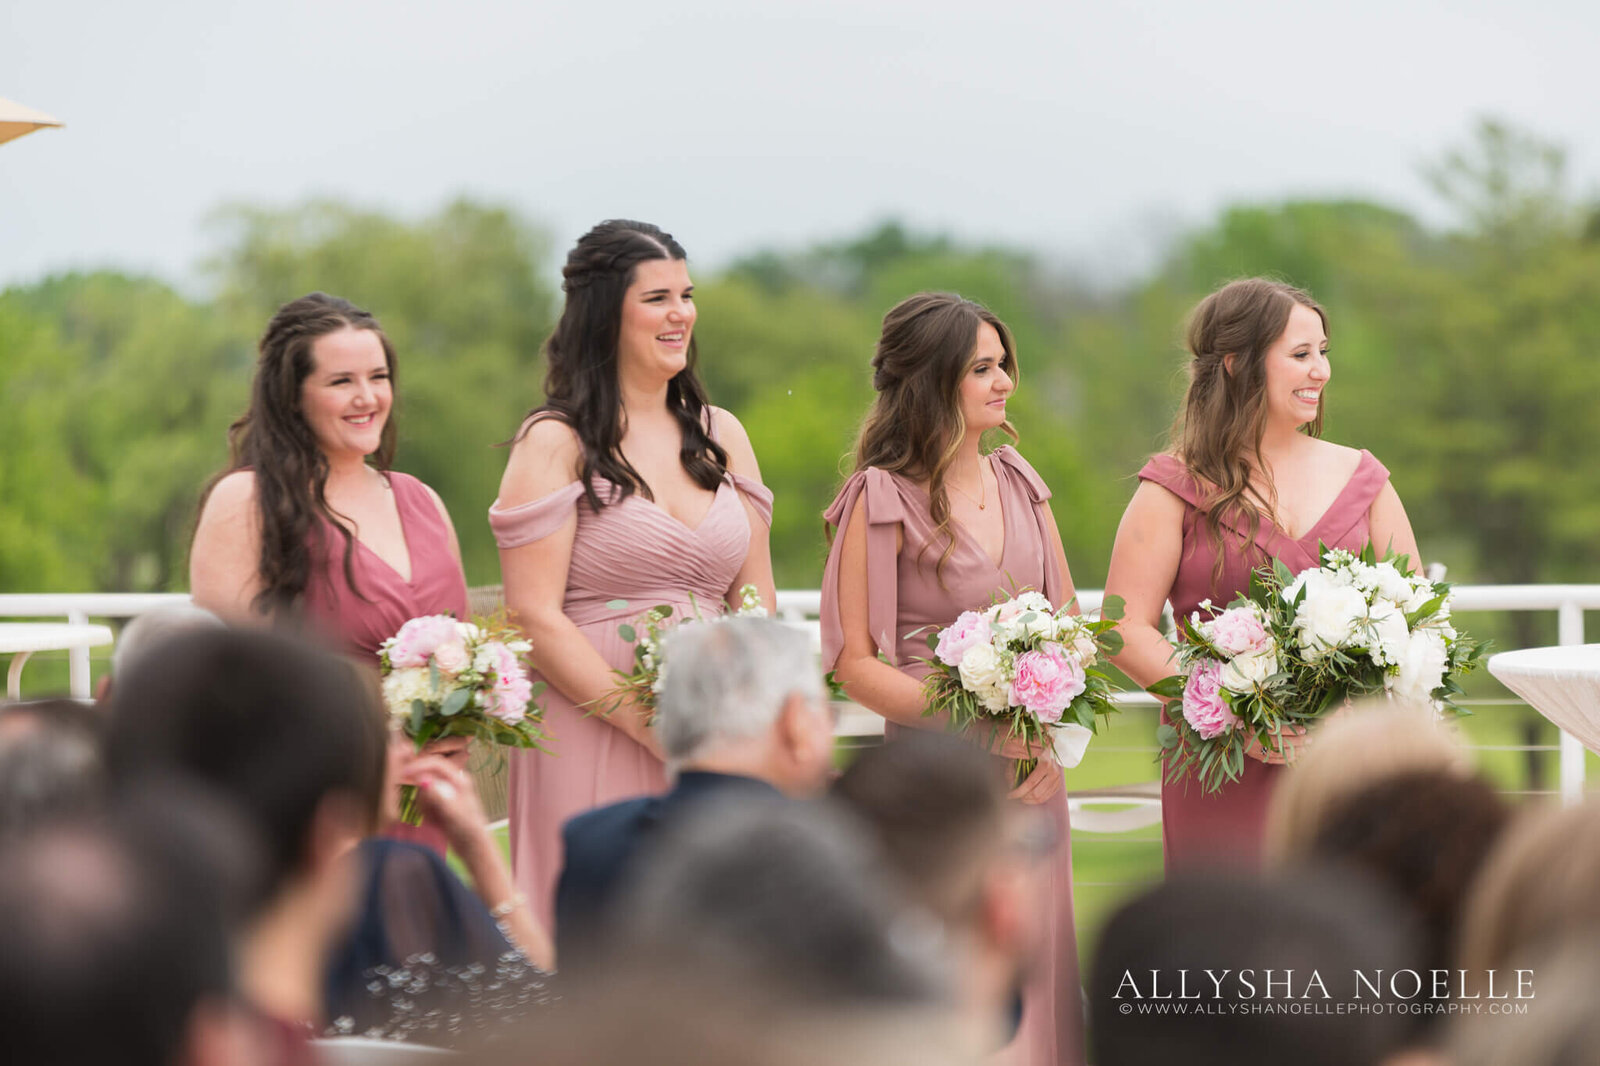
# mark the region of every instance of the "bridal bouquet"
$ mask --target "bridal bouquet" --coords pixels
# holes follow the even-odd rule
[[[1178,622],[1185,641],[1176,649],[1183,672],[1149,687],[1152,693],[1177,702],[1182,711],[1159,729],[1170,781],[1191,772],[1209,793],[1240,777],[1251,743],[1281,751],[1284,732],[1297,733],[1350,699],[1379,693],[1463,715],[1451,698],[1461,691],[1457,679],[1477,666],[1487,647],[1459,633],[1452,624],[1450,586],[1408,573],[1408,558],[1391,554],[1378,561],[1370,545],[1360,554],[1322,547],[1319,566],[1293,576],[1278,560],[1252,573],[1248,592],[1222,611],[1205,601],[1200,612]]]
[[[681,625],[713,622],[732,617],[768,617],[755,584],[746,584],[739,589],[740,605],[731,612],[714,614],[707,620],[691,598],[690,610],[675,617],[675,608],[670,605],[656,605],[632,621],[618,626],[618,634],[626,642],[634,644],[634,664],[631,672],[615,671],[620,683],[605,698],[605,706],[601,713],[608,714],[625,703],[632,701],[645,709],[647,722],[653,725],[657,699],[663,687],[667,664],[662,647],[669,633]],[[626,600],[612,600],[607,603],[607,608],[618,609],[628,606]]]
[[[458,736],[476,738],[491,746],[545,749],[540,708],[531,701],[545,688],[542,682],[531,684],[520,657],[529,651],[529,644],[503,618],[461,623],[447,614],[412,618],[379,647],[383,699],[390,714],[421,751],[432,740]],[[402,787],[402,819],[412,824],[418,823],[414,786]]]
[[[1102,657],[1119,652],[1123,641],[1114,624],[1122,615],[1122,600],[1108,596],[1097,621],[1069,614],[1069,605],[1057,610],[1037,591],[1024,591],[981,612],[965,611],[950,625],[929,637],[932,671],[925,680],[926,714],[947,713],[956,729],[986,722],[993,733],[1026,739],[1033,747],[1048,751],[1063,768],[1078,765],[1100,717],[1114,712],[1110,679],[1101,668]],[[1013,783],[1019,785],[1036,769],[1037,759],[1018,760]]]

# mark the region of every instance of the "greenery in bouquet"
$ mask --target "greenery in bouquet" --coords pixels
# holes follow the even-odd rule
[[[928,637],[931,672],[924,681],[925,715],[946,714],[954,730],[987,726],[991,743],[999,737],[1024,739],[1035,750],[1048,751],[1062,767],[1076,766],[1100,720],[1117,710],[1103,659],[1120,651],[1123,641],[1115,626],[1124,609],[1120,597],[1107,597],[1097,620],[1071,614],[1072,603],[1055,610],[1044,595],[1030,590],[996,600],[986,611],[965,611],[951,625]],[[1036,769],[1037,758],[1018,760],[1013,783],[1020,784]]]
[[[379,647],[383,699],[389,712],[419,751],[432,741],[450,737],[475,738],[494,751],[504,747],[535,748],[548,753],[540,708],[533,700],[544,690],[543,682],[531,683],[521,659],[531,647],[502,614],[472,622],[459,621],[448,615],[431,615],[411,619]],[[402,788],[402,818],[412,825],[418,822],[414,787]]]
[[[647,724],[653,724],[658,698],[664,682],[666,663],[662,648],[670,632],[682,625],[717,621],[731,617],[768,617],[755,584],[744,584],[739,590],[740,603],[732,612],[719,612],[705,618],[692,596],[688,612],[679,613],[672,605],[656,605],[629,622],[619,625],[618,632],[622,640],[634,645],[633,666],[631,671],[616,670],[618,684],[603,700],[602,714],[609,714],[629,702],[644,709]],[[628,606],[627,600],[618,599],[607,602],[609,609],[622,609]]]
[[[1169,781],[1193,775],[1208,793],[1240,778],[1249,748],[1284,751],[1284,733],[1297,734],[1349,700],[1383,693],[1405,702],[1430,705],[1442,713],[1465,714],[1452,700],[1460,692],[1459,679],[1478,665],[1487,646],[1458,632],[1452,623],[1450,585],[1409,572],[1409,557],[1390,552],[1380,561],[1369,544],[1360,554],[1321,546],[1318,566],[1294,576],[1278,559],[1252,572],[1247,592],[1223,610],[1203,601],[1201,611],[1177,621],[1182,641],[1176,649],[1181,672],[1150,686],[1149,691],[1170,701],[1168,719],[1159,730]]]

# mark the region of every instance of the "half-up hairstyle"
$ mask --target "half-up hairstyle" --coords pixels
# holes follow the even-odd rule
[[[320,548],[325,529],[319,519],[327,519],[344,539],[343,568],[348,585],[360,595],[353,571],[354,539],[329,506],[324,493],[330,466],[302,410],[302,387],[313,368],[313,345],[318,338],[346,329],[371,330],[381,343],[393,388],[397,368],[394,348],[371,314],[340,298],[316,292],[282,305],[270,321],[259,343],[259,356],[248,410],[229,428],[230,466],[207,486],[201,501],[201,510],[215,483],[227,474],[244,468],[253,471],[262,540],[258,572],[263,586],[251,606],[264,614],[291,616],[297,611],[311,577],[314,549]],[[381,472],[391,469],[396,446],[396,423],[392,406],[371,463]]]
[[[605,502],[618,502],[634,492],[654,500],[648,484],[622,453],[623,420],[618,364],[621,319],[624,299],[641,261],[686,259],[685,249],[669,234],[651,224],[628,220],[608,220],[594,227],[575,244],[563,269],[564,306],[560,319],[543,347],[548,366],[544,384],[545,402],[528,413],[520,436],[540,415],[551,415],[568,424],[579,440],[583,454],[580,476],[589,505],[597,512]],[[695,373],[698,349],[691,333],[685,367],[668,382],[667,405],[681,428],[680,460],[684,469],[699,486],[714,491],[727,474],[728,453],[709,436],[706,394]],[[618,487],[620,495],[602,502],[592,484],[596,474]]]
[[[982,305],[952,293],[921,293],[902,300],[884,316],[882,331],[871,365],[876,398],[865,419],[855,449],[855,471],[875,467],[927,484],[932,517],[946,544],[935,569],[942,583],[942,567],[956,546],[944,480],[967,432],[959,398],[960,384],[973,363],[979,327],[985,323],[993,327],[1005,352],[1001,367],[1016,382],[1018,374],[1014,340],[1006,325]],[[1017,433],[1007,420],[998,429],[1015,441]]]
[[[1264,359],[1269,348],[1282,336],[1296,304],[1315,311],[1327,332],[1327,315],[1306,291],[1263,277],[1234,280],[1202,300],[1193,313],[1188,327],[1189,381],[1185,401],[1170,435],[1175,452],[1203,490],[1206,525],[1215,543],[1220,544],[1223,520],[1241,524],[1252,544],[1263,519],[1275,520],[1276,494],[1273,484],[1257,485],[1252,480],[1252,457],[1258,456],[1267,425]],[[1320,398],[1317,417],[1303,428],[1313,437],[1322,434],[1322,410]],[[1255,500],[1266,503],[1265,516]]]

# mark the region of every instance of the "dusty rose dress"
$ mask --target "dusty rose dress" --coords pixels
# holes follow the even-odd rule
[[[991,454],[1006,528],[998,567],[964,529],[955,524],[956,547],[943,568],[943,587],[933,571],[946,542],[936,537],[927,493],[908,479],[872,467],[856,473],[847,482],[824,516],[829,524],[842,532],[858,507],[866,507],[869,622],[878,649],[901,671],[920,680],[930,669],[916,659],[928,657],[927,628],[948,626],[962,611],[987,607],[996,594],[1036,588],[1059,606],[1065,593],[1066,577],[1056,565],[1047,517],[1049,490],[1018,452],[1006,445]],[[1006,1048],[1003,1061],[1039,1066],[1084,1062],[1081,994],[1073,914],[1070,834],[1065,792],[1039,807],[1056,824],[1061,844],[1046,873],[1040,898],[1046,902],[1038,966],[1024,991],[1024,1010],[1017,1038]],[[836,537],[827,562],[821,592],[823,670],[835,668],[843,643],[837,595],[842,537]],[[896,527],[903,528],[903,549],[896,555]],[[892,740],[902,727],[886,724],[886,738]]]
[[[339,643],[345,652],[377,668],[377,647],[411,618],[429,614],[449,613],[464,620],[469,608],[464,574],[450,549],[450,531],[425,485],[417,479],[394,471],[387,475],[395,499],[411,565],[409,581],[358,539],[353,548],[352,567],[360,594],[350,587],[343,570],[344,539],[333,524],[325,520],[320,544],[313,547],[312,575],[304,596],[303,611],[308,628]]]
[[[552,534],[576,511],[578,519],[562,610],[614,669],[632,668],[633,646],[620,638],[617,627],[655,605],[668,604],[687,609],[692,599],[702,612],[719,608],[746,559],[751,532],[742,497],[749,500],[763,520],[770,523],[772,495],[761,483],[729,472],[701,523],[692,529],[637,492],[594,512],[577,480],[537,500],[511,507],[492,506],[488,516],[500,549],[518,548]],[[550,685],[541,697],[554,754],[512,751],[509,782],[510,835],[515,881],[548,929],[553,927],[554,886],[563,862],[560,827],[571,815],[623,799],[663,791],[667,784],[662,761],[617,728],[579,708]],[[597,478],[594,484],[602,502],[614,491],[614,486]],[[625,607],[606,606],[617,598],[628,601]]]
[[[1212,576],[1218,548],[1207,531],[1200,505],[1202,491],[1179,459],[1169,455],[1155,456],[1139,471],[1139,478],[1161,485],[1186,502],[1183,524],[1183,548],[1178,571],[1168,598],[1176,615],[1191,614],[1207,598],[1220,607],[1228,604],[1248,587],[1250,570],[1274,556],[1295,572],[1317,565],[1319,544],[1361,550],[1370,538],[1369,509],[1388,479],[1388,470],[1363,449],[1354,474],[1326,512],[1298,539],[1292,539],[1276,526],[1263,521],[1252,542],[1247,542],[1243,530],[1224,522],[1226,542],[1220,581]],[[1163,844],[1167,870],[1220,865],[1257,864],[1268,803],[1274,786],[1286,768],[1246,758],[1242,779],[1214,794],[1205,794],[1198,784],[1186,780],[1162,785]]]

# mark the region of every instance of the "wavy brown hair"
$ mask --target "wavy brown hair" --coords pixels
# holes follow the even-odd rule
[[[621,489],[614,503],[637,491],[648,500],[654,498],[648,484],[620,451],[624,430],[618,366],[618,350],[623,302],[639,263],[654,260],[686,260],[685,250],[671,235],[651,224],[629,220],[608,220],[594,227],[575,244],[563,269],[564,306],[558,323],[545,344],[547,371],[544,383],[545,402],[528,413],[517,440],[540,415],[551,415],[572,427],[584,452],[580,477],[589,505],[598,513],[602,503],[591,482],[595,473]],[[681,429],[680,463],[698,485],[714,492],[727,473],[727,452],[710,437],[706,419],[707,396],[695,373],[697,354],[695,337],[691,334],[685,367],[667,385],[667,405]]]
[[[381,342],[393,389],[397,363],[394,348],[370,313],[341,298],[315,292],[280,306],[259,341],[259,356],[248,409],[229,429],[230,465],[207,485],[200,503],[201,510],[218,480],[235,470],[252,470],[262,539],[258,570],[263,586],[251,605],[264,614],[295,613],[311,578],[313,551],[322,545],[325,518],[343,537],[343,570],[351,588],[361,596],[353,571],[354,538],[329,506],[325,494],[329,465],[302,410],[302,387],[314,367],[313,346],[317,338],[346,329],[371,330]],[[392,405],[372,464],[382,472],[391,469],[396,447],[396,424]]]
[[[1265,354],[1284,333],[1294,305],[1315,310],[1327,332],[1327,315],[1307,292],[1280,282],[1259,277],[1234,280],[1205,298],[1194,310],[1188,326],[1187,345],[1191,356],[1187,394],[1171,432],[1172,450],[1202,488],[1205,523],[1215,543],[1222,544],[1221,524],[1228,519],[1244,525],[1252,543],[1263,519],[1275,519],[1276,493],[1273,484],[1258,485],[1252,477],[1252,457],[1257,456],[1266,430]],[[1320,399],[1316,418],[1303,428],[1312,436],[1322,435],[1322,409]]]
[[[1019,380],[1013,334],[998,317],[977,302],[950,293],[921,293],[904,299],[886,314],[872,363],[875,400],[863,423],[855,448],[854,471],[875,467],[926,483],[932,517],[946,544],[935,569],[942,582],[942,568],[955,546],[945,479],[967,430],[959,399],[960,383],[973,362],[979,327],[986,323],[995,329],[1005,353],[1001,366],[1014,381]],[[1015,441],[1018,433],[1007,420],[998,429]]]

